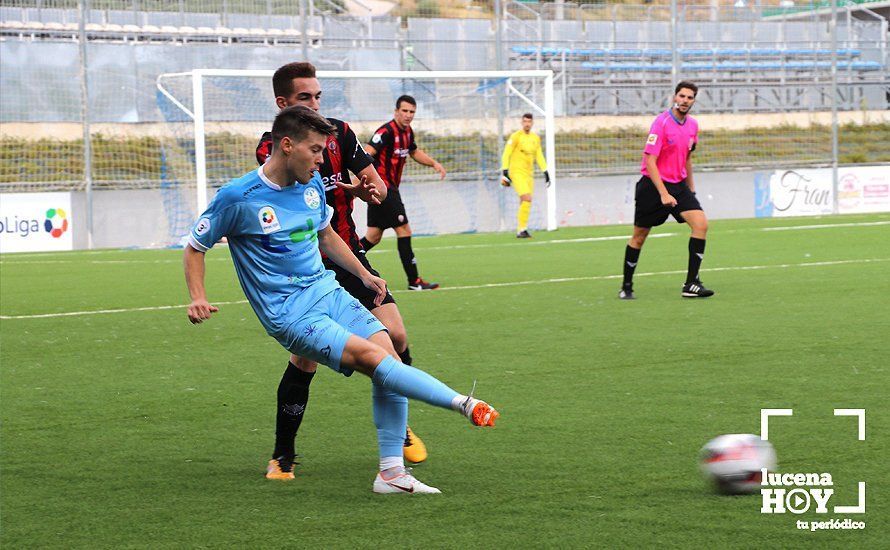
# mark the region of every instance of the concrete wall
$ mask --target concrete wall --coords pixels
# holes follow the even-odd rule
[[[486,182],[403,184],[402,191],[412,226],[416,234],[506,231],[513,231],[517,198],[511,188],[501,188],[494,180]],[[93,192],[93,247],[98,248],[139,247],[158,247],[179,244],[179,236],[195,217],[190,204],[171,205],[170,195],[158,190],[102,190]],[[557,216],[560,227],[631,223],[633,219],[633,196],[637,173],[607,177],[564,179],[559,181]],[[711,219],[755,217],[755,179],[760,172],[713,172],[697,174],[698,198]],[[77,249],[87,248],[86,201],[84,192],[73,193],[74,242]],[[538,181],[530,224],[532,230],[545,228],[546,194],[543,182]],[[366,210],[364,203],[356,201],[355,218],[360,236],[364,233]]]

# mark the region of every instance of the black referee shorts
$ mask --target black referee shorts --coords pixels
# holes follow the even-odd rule
[[[691,210],[703,210],[696,197],[689,189],[685,180],[675,183],[663,182],[669,194],[677,200],[677,205],[673,207],[663,205],[657,189],[651,179],[647,176],[643,176],[636,184],[634,222],[634,226],[649,228],[662,225],[670,214],[679,223],[686,223],[680,213]]]
[[[367,309],[371,311],[378,307],[374,302],[376,296],[375,292],[367,288],[358,277],[336,264],[328,258],[324,258],[323,262],[326,268],[334,272],[338,283],[351,295],[358,300]],[[364,267],[372,274],[379,277],[379,273],[372,268],[363,251],[355,254]],[[381,305],[396,302],[387,288],[387,294]]]
[[[408,220],[405,209],[399,190],[395,187],[387,188],[387,195],[383,202],[379,205],[369,204],[367,208],[367,226],[383,229],[399,227],[408,223]]]

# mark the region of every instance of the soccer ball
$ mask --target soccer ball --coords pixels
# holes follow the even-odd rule
[[[761,469],[774,470],[777,464],[775,451],[770,443],[752,434],[729,434],[718,436],[707,443],[701,450],[701,468],[706,478],[713,482],[718,491],[725,494],[741,494],[757,492],[760,488],[762,477]]]

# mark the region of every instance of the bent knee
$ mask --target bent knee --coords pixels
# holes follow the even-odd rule
[[[310,359],[291,354],[290,361],[300,370],[304,372],[311,373],[317,371],[317,363]]]
[[[352,358],[357,370],[371,375],[376,367],[388,356],[393,355],[392,345],[388,340],[385,347],[370,340],[366,340],[359,350],[355,351]]]

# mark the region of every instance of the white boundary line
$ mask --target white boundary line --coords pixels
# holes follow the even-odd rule
[[[442,292],[531,285],[572,282],[621,279],[623,275],[617,274],[609,275],[545,279],[447,287],[441,288],[434,292],[425,292],[420,294],[434,295]],[[885,262],[890,262],[890,258],[873,258],[867,259],[840,260],[791,264],[716,267],[701,270],[705,272],[741,271],[775,269],[783,269],[801,267],[814,267]],[[145,307],[98,310],[24,315],[0,315],[1,320],[11,320],[49,318],[144,311],[167,310],[171,309],[186,308],[187,304],[180,305],[153,306]],[[635,277],[684,274],[687,270],[673,270],[668,271],[637,273]],[[214,302],[214,305],[223,305],[246,304],[246,300],[224,302]],[[413,291],[393,291],[394,294],[406,294]]]

